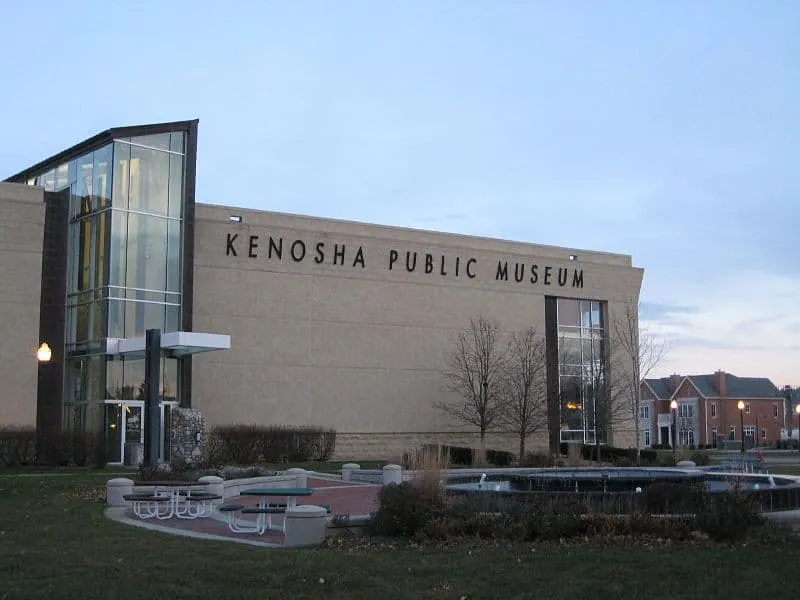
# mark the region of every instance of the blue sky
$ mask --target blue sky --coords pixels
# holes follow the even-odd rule
[[[785,1],[537,1],[273,2],[138,1],[59,3],[32,0],[7,5],[0,20],[0,56],[6,56],[0,106],[0,178],[110,126],[199,118],[198,201],[628,253],[646,270],[641,313],[650,331],[673,339],[671,352],[656,374],[709,372],[721,368],[740,375],[769,376],[777,385],[800,384],[800,168],[800,2]]]

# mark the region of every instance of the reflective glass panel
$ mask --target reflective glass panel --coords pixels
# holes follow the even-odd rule
[[[129,209],[166,215],[168,211],[169,164],[170,154],[160,151],[131,145],[130,180]]]
[[[113,151],[114,169],[113,176],[113,205],[118,208],[127,208],[130,185],[130,145],[118,142],[114,142]]]
[[[166,305],[166,311],[164,327],[164,331],[181,331],[181,308],[178,306]]]
[[[155,134],[130,138],[131,144],[137,144],[163,150],[170,150],[170,133],[158,133],[160,134]]]
[[[174,155],[169,155],[169,216],[179,218],[183,217],[183,190],[184,162],[182,156]]]
[[[182,288],[181,249],[182,239],[181,231],[182,229],[182,221],[170,220],[167,223],[167,242],[166,265],[166,290],[173,292],[180,292]]]
[[[78,278],[77,285],[77,290],[83,290],[90,289],[92,285],[92,246],[94,242],[92,228],[92,219],[88,218],[81,221],[76,224],[79,230],[78,245],[78,253],[77,274]]]
[[[134,213],[128,213],[126,281],[127,287],[155,290],[164,290],[166,285],[167,219]]]
[[[123,408],[121,404],[105,404],[105,423],[106,461],[113,463],[122,461],[122,447],[121,443],[122,437],[122,414]]]
[[[579,327],[580,325],[580,306],[578,300],[571,299],[559,298],[557,306],[558,320],[558,326]]]
[[[164,358],[162,365],[162,381],[161,392],[163,400],[168,401],[176,401],[178,398],[178,359]]]
[[[112,188],[112,145],[110,144],[95,151],[93,155],[93,180],[92,184],[93,202],[94,209],[102,209],[111,206]]]
[[[109,232],[111,216],[111,211],[104,211],[93,216],[95,241],[93,263],[94,261],[94,269],[93,287],[100,287],[105,280],[105,276],[107,265],[109,238]]]
[[[91,340],[99,340],[105,338],[106,310],[106,301],[102,300],[95,300],[89,304],[89,308],[91,315]]]
[[[60,191],[68,187],[70,183],[69,178],[69,167],[68,163],[64,163],[58,167],[55,172],[55,176],[54,191]]]
[[[90,211],[91,205],[91,197],[93,193],[93,155],[90,153],[80,157],[76,161],[76,191],[78,204],[76,207],[75,215],[86,214]]]
[[[560,377],[560,384],[561,414],[561,428],[573,430],[583,429],[583,412],[581,388],[582,385],[580,377]]]
[[[560,364],[567,365],[579,366],[582,364],[581,357],[581,340],[578,338],[562,336],[559,341],[560,351]]]
[[[76,307],[76,314],[75,341],[76,343],[88,341],[89,337],[89,304],[81,304]]]
[[[124,286],[126,281],[127,238],[128,218],[128,214],[114,209],[111,213],[111,226],[110,245],[109,252],[110,256],[109,269],[109,277],[108,281],[109,285]]]
[[[120,359],[113,360],[109,359],[107,362],[106,389],[106,398],[111,399],[121,399],[125,397],[123,391],[123,361]]]
[[[166,306],[163,304],[144,302],[131,302],[129,301],[125,303],[125,337],[139,337],[145,335],[146,329],[157,328],[165,330],[165,312]]]
[[[172,132],[170,135],[170,151],[177,152],[183,154],[184,152],[184,144],[185,134],[182,132]]]
[[[144,359],[124,359],[124,371],[123,375],[124,387],[127,399],[140,399],[144,398],[144,391],[145,368]]]
[[[109,317],[108,322],[108,337],[115,338],[125,338],[125,302],[119,300],[109,299],[108,302],[108,313]]]

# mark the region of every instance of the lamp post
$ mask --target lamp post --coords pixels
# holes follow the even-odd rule
[[[675,461],[676,453],[676,437],[677,433],[676,428],[676,414],[678,405],[677,401],[673,399],[670,404],[670,407],[672,412],[671,443],[672,447],[673,461]]]
[[[798,417],[798,448],[800,452],[800,403],[798,403],[795,407],[795,411]],[[791,433],[790,434],[790,440],[791,438]],[[790,431],[791,432],[791,428]]]
[[[740,418],[741,440],[741,453],[745,453],[744,440],[744,432],[743,419],[745,404],[744,402],[740,400],[737,405],[737,407],[740,412]]]

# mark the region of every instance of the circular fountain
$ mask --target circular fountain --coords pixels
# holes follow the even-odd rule
[[[618,510],[632,510],[637,504],[637,496],[641,497],[652,485],[667,483],[680,484],[713,494],[727,493],[737,490],[757,496],[762,512],[796,510],[800,508],[800,478],[786,475],[730,472],[692,467],[577,467],[571,468],[528,469],[507,469],[461,475],[451,475],[444,483],[446,494],[453,496],[475,496],[530,501],[546,497],[577,497],[601,506],[612,504]]]

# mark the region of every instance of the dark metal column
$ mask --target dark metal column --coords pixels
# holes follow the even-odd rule
[[[160,438],[160,403],[159,390],[161,355],[161,329],[148,329],[146,333],[145,356],[145,425],[144,464],[150,466],[158,465]]]
[[[557,318],[557,297],[546,296],[545,301],[545,333],[547,398],[546,402],[548,419],[548,438],[550,454],[554,456],[558,455],[560,451],[560,406],[559,383],[558,327]]]

